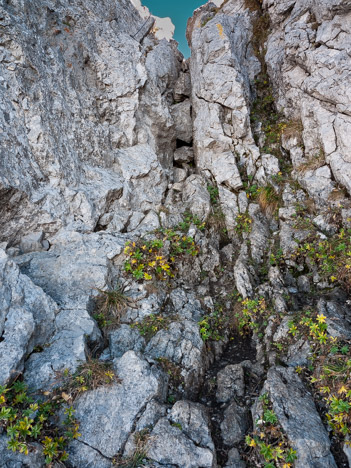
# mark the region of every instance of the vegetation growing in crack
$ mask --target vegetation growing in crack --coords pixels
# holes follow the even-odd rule
[[[296,459],[296,451],[291,447],[287,438],[278,422],[278,419],[272,408],[272,404],[267,393],[264,393],[259,399],[261,405],[260,418],[256,420],[254,430],[251,435],[246,436],[246,445],[251,448],[247,457],[249,462],[254,463],[254,466],[268,468],[288,468],[293,466]]]
[[[184,382],[181,372],[181,367],[175,364],[166,357],[161,357],[157,359],[160,366],[163,370],[169,377],[168,388],[168,398],[171,398],[171,400],[176,399],[176,397],[183,388]]]
[[[150,314],[149,316],[145,317],[142,321],[133,323],[130,327],[135,328],[139,331],[140,335],[144,337],[148,341],[159,331],[163,329],[167,330],[169,326],[173,321],[177,320],[177,317],[170,317],[164,316],[160,314]]]
[[[225,217],[223,212],[221,208],[219,197],[219,190],[217,185],[208,184],[207,187],[210,196],[211,208],[211,213],[208,220],[208,227],[213,226],[219,234],[222,242],[227,244],[229,240],[228,238],[228,234],[225,221]]]
[[[281,350],[287,349],[289,345],[302,338],[309,339],[311,349],[309,365],[296,367],[297,373],[308,383],[312,384],[311,390],[324,419],[340,442],[349,444],[349,437],[351,433],[351,367],[350,350],[351,342],[328,335],[327,317],[310,310],[305,310],[294,316],[288,323],[289,331],[289,337],[277,347]]]
[[[219,191],[217,186],[216,185],[208,184],[207,187],[208,193],[209,191],[211,205],[213,206],[217,206],[219,203]]]
[[[81,364],[73,374],[67,369],[57,373],[57,379],[60,383],[60,387],[61,395],[65,401],[71,403],[79,396],[87,391],[95,389],[102,386],[108,386],[114,383],[121,383],[121,381],[116,374],[113,369],[112,363],[100,361],[96,359],[89,358],[86,362]]]
[[[246,212],[244,213],[238,214],[236,217],[236,223],[235,230],[238,234],[242,236],[244,232],[245,233],[250,233],[252,229],[252,219],[250,215]]]
[[[150,429],[146,428],[134,434],[134,443],[135,447],[133,452],[130,456],[124,457],[118,456],[114,457],[113,461],[113,465],[122,468],[137,468],[141,466],[145,465],[148,459],[148,453],[150,438]]]
[[[252,332],[253,331],[257,333],[261,331],[263,327],[267,326],[268,322],[267,321],[270,316],[272,312],[268,307],[264,297],[254,299],[246,298],[239,301],[239,305],[235,314],[237,322],[238,329],[241,335],[244,335]]]
[[[98,297],[96,299],[96,311],[93,317],[97,322],[100,329],[105,330],[117,327],[120,323],[121,318],[128,307],[134,307],[134,301],[128,294],[126,290],[127,284],[122,285],[117,283],[114,289],[107,290],[97,289],[99,293]]]
[[[223,307],[217,306],[215,310],[211,313],[205,316],[200,320],[199,325],[200,334],[204,342],[211,340],[216,341],[223,340],[225,333],[228,328],[228,317],[225,316],[223,312]]]
[[[321,149],[319,153],[312,157],[306,162],[300,165],[297,169],[298,173],[303,174],[309,171],[314,171],[323,166],[326,164],[325,159],[325,154],[323,150]]]
[[[322,239],[313,235],[306,241],[301,243],[296,251],[291,254],[291,258],[299,262],[303,262],[307,257],[311,266],[316,268],[321,279],[330,281],[331,283],[338,282],[348,290],[351,288],[351,229],[346,230],[342,228],[339,233],[326,239]]]
[[[32,443],[37,442],[42,446],[46,464],[50,464],[54,461],[63,462],[69,457],[65,449],[70,441],[79,437],[79,424],[74,416],[75,410],[71,407],[66,407],[64,410],[65,417],[62,423],[58,423],[59,419],[59,413],[62,407],[66,402],[64,398],[56,393],[44,392],[49,395],[44,399],[35,398],[31,395],[27,386],[24,382],[18,380],[11,386],[0,386],[0,428],[5,431],[8,437],[8,449],[14,452],[19,452],[28,455]]]
[[[135,242],[128,241],[125,246],[124,253],[126,257],[124,264],[124,269],[127,274],[132,276],[136,280],[140,281],[144,280],[147,281],[158,280],[165,281],[175,277],[177,270],[177,262],[186,257],[190,258],[198,255],[200,251],[193,238],[185,234],[193,223],[200,230],[205,229],[205,224],[196,216],[186,213],[182,222],[174,228],[170,229],[160,228],[154,232],[154,239],[150,240],[145,240],[141,239]]]
[[[272,184],[267,184],[266,186],[262,187],[258,190],[258,202],[263,212],[269,215],[273,215],[277,210],[281,202],[281,196],[277,192],[275,188]]]

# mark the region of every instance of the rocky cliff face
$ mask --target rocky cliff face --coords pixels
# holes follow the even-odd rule
[[[130,1],[7,1],[0,4],[0,120],[1,124],[0,199],[0,386],[0,466],[137,467],[348,467],[350,463],[351,401],[351,313],[348,295],[351,284],[351,232],[350,173],[351,7],[346,0],[227,0],[219,7],[210,2],[195,11],[188,23],[187,38],[193,54],[184,62],[175,42],[156,39],[153,19],[141,18]]]

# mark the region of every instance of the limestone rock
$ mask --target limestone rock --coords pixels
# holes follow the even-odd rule
[[[117,330],[110,333],[109,338],[109,347],[112,358],[118,358],[122,357],[124,353],[130,350],[134,350],[136,352],[141,352],[145,346],[145,339],[141,337],[137,330],[132,328],[128,325],[122,324]]]
[[[207,219],[210,212],[210,196],[207,190],[205,180],[201,176],[197,175],[192,175],[186,179],[183,190],[182,195],[182,200],[185,205],[192,214],[197,216],[203,221]]]
[[[249,421],[247,411],[246,409],[240,406],[234,401],[233,401],[224,412],[224,417],[223,421],[220,426],[221,430],[222,438],[225,444],[231,447],[236,444],[243,440],[245,434],[248,427]]]
[[[185,468],[195,468],[200,466],[206,468],[211,468],[215,466],[215,459],[214,455],[210,449],[195,445],[193,441],[184,435],[180,427],[172,426],[166,418],[162,418],[156,425],[151,434],[151,439],[150,448],[148,452],[149,457],[163,465],[172,465],[181,466]]]
[[[192,139],[192,128],[191,107],[191,103],[190,98],[177,104],[172,107],[171,111],[175,124],[176,138],[186,143],[191,143]]]
[[[164,381],[162,376],[144,360],[132,351],[128,351],[119,360],[115,360],[115,369],[118,377],[123,381],[119,384],[114,384],[108,387],[102,387],[82,395],[75,404],[76,416],[80,423],[80,431],[82,435],[78,442],[79,446],[75,444],[73,452],[73,463],[78,456],[81,467],[86,444],[104,457],[112,458],[124,445],[140,411],[153,398],[157,396],[162,399],[164,395]],[[90,462],[90,457],[85,459],[86,464]]]
[[[235,448],[234,448],[230,450],[228,454],[228,460],[224,468],[245,468],[246,466],[246,464],[241,460],[240,455],[237,449]]]
[[[329,166],[304,176],[300,180],[312,196],[325,201],[332,188],[331,173],[337,181],[349,191],[350,187],[349,177],[351,164],[347,140],[350,129],[350,96],[346,90],[350,88],[350,66],[346,51],[351,41],[351,13],[348,3],[341,0],[335,0],[319,2],[313,1],[307,4],[303,0],[280,2],[264,0],[263,7],[267,10],[274,28],[267,41],[267,52],[265,57],[279,108],[288,115],[302,120],[303,128],[301,135],[306,153],[313,158],[321,154],[321,147]]]
[[[181,367],[186,389],[190,396],[197,393],[205,368],[205,346],[200,334],[198,324],[191,320],[184,319],[180,322],[172,322],[167,330],[160,330],[150,341],[146,347],[145,351],[145,355],[149,358],[157,359],[162,357],[168,359]]]
[[[243,397],[245,389],[244,378],[244,374],[243,367],[239,364],[234,365],[229,365],[227,366],[217,374],[217,388],[216,397],[217,401],[225,403],[232,399],[234,396]]]
[[[178,163],[188,163],[194,160],[194,156],[192,147],[182,146],[175,151],[174,156],[174,161]]]
[[[32,354],[26,365],[26,378],[34,388],[41,388],[51,384],[55,377],[55,372],[67,368],[73,372],[81,362],[85,361],[88,344],[92,349],[101,344],[101,334],[95,321],[91,318],[90,313],[94,303],[94,299],[98,293],[97,288],[104,290],[109,287],[111,260],[122,252],[124,244],[123,239],[104,233],[83,236],[77,233],[65,233],[56,238],[49,252],[35,252],[17,257],[16,260],[22,271],[55,300],[62,310],[57,316],[55,322],[55,334],[44,344],[51,344],[41,352]]]
[[[182,428],[182,432],[198,446],[209,448],[212,451],[214,451],[214,446],[211,435],[210,426],[210,421],[205,409],[202,405],[186,401],[179,401],[173,406],[168,418],[173,423],[179,424]]]
[[[111,203],[120,197],[124,187],[123,175],[114,162],[122,150],[140,144],[148,144],[158,155],[160,163],[169,168],[175,146],[176,136],[170,109],[170,99],[181,68],[181,55],[176,49],[175,42],[159,41],[150,33],[154,20],[143,20],[130,1],[120,0],[113,5],[107,0],[97,3],[93,1],[80,1],[72,5],[65,1],[54,6],[50,0],[45,0],[34,8],[25,9],[19,0],[10,5],[1,5],[2,30],[6,43],[1,52],[0,64],[2,81],[0,125],[2,130],[1,151],[4,156],[1,160],[0,183],[2,224],[0,238],[17,242],[29,232],[41,230],[51,235],[66,225],[84,232],[92,232],[102,215],[109,211]],[[144,189],[151,191],[160,187],[145,184]],[[29,41],[27,37],[33,37],[40,47]],[[123,220],[125,226],[129,216],[127,212]]]
[[[305,468],[319,466],[334,468],[337,466],[330,451],[330,440],[315,407],[313,400],[294,370],[294,369],[278,367],[269,369],[262,393],[268,392],[273,406],[273,410],[277,416],[280,423],[293,447],[297,452],[297,459],[295,463],[297,468]],[[253,409],[253,420],[256,420],[258,415]]]
[[[4,384],[23,370],[24,358],[37,346],[45,345],[55,331],[55,317],[59,310],[54,301],[49,297],[25,275],[21,274],[16,264],[6,256],[4,251],[0,249],[0,337],[0,362],[1,370],[0,385]]]

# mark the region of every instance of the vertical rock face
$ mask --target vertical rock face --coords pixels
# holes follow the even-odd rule
[[[215,180],[218,185],[223,185],[235,190],[241,187],[242,183],[238,169],[238,157],[244,157],[244,148],[249,151],[248,157],[254,162],[258,156],[258,150],[252,137],[249,118],[249,108],[252,97],[250,81],[260,69],[259,63],[253,52],[250,42],[252,28],[249,11],[239,2],[230,2],[220,11],[211,3],[196,11],[194,17],[189,21],[188,39],[192,49],[190,68],[192,83],[192,95],[194,118],[194,150],[198,169]]]
[[[304,160],[308,161],[319,156],[321,169],[308,171],[302,179],[303,186],[314,195],[312,184],[316,183],[324,186],[327,192],[318,194],[323,198],[329,195],[333,188],[334,179],[350,193],[350,186],[351,163],[348,138],[351,128],[351,103],[350,99],[351,77],[349,54],[351,35],[351,10],[348,2],[330,0],[330,2],[310,1],[298,1],[284,2],[283,6],[278,2],[264,1],[263,5],[272,20],[272,31],[268,38],[266,60],[276,96],[278,108],[286,114],[302,121],[303,129],[302,138],[305,150]],[[297,150],[292,147],[290,151]]]
[[[173,120],[170,113],[172,88],[177,78],[181,63],[181,56],[172,43],[147,37],[153,23],[140,17],[128,0],[115,3],[107,1],[101,2],[78,2],[73,6],[66,2],[14,2],[1,4],[2,47],[1,52],[1,125],[2,131],[1,154],[1,213],[5,221],[1,234],[3,240],[16,241],[23,232],[40,227],[51,234],[67,223],[82,231],[92,231],[100,218],[116,200],[120,200],[120,208],[128,212],[132,187],[124,185],[125,175],[119,168],[119,161],[127,158],[121,149],[143,144],[143,152],[157,152],[156,163],[169,169],[175,135]]]
[[[184,61],[174,41],[159,40],[153,18],[139,13],[130,0],[6,0],[0,4],[0,328],[0,385],[12,385],[23,378],[32,391],[50,398],[51,392],[75,409],[81,436],[67,444],[67,467],[111,468],[116,465],[178,468],[267,466],[347,467],[348,449],[340,417],[350,431],[349,360],[351,330],[350,289],[351,167],[349,134],[351,129],[351,6],[347,0],[230,0],[205,3],[188,21],[187,35],[192,57]],[[0,466],[44,467],[43,437],[29,439],[29,454],[7,451],[11,433],[3,417],[0,430]],[[12,397],[6,392],[5,402],[0,394],[0,418]],[[326,402],[321,415],[313,400]],[[327,419],[333,423],[333,436],[326,429]],[[341,415],[334,408],[343,398]],[[306,381],[316,384],[309,393]],[[56,419],[61,430],[62,413]]]

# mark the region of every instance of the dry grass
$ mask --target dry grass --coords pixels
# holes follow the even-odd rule
[[[335,202],[343,200],[347,197],[346,190],[343,188],[335,188],[330,194],[328,198],[330,201],[334,201]]]
[[[246,9],[247,7],[250,11],[254,12],[255,11],[260,11],[262,6],[262,0],[244,0],[244,5]]]
[[[135,448],[133,454],[128,457],[124,458],[120,456],[115,457],[113,461],[113,465],[122,468],[137,468],[144,465],[144,461],[148,459],[148,445],[151,439],[148,428],[134,434],[134,440]]]
[[[286,124],[282,133],[282,136],[287,139],[290,139],[295,138],[298,140],[298,144],[302,144],[302,139],[303,125],[301,119],[295,119],[297,120],[292,120],[286,123]]]
[[[97,299],[97,303],[99,311],[107,315],[120,319],[123,313],[128,306],[133,306],[134,302],[126,293],[126,285],[121,285],[117,284],[114,290],[102,290],[97,288],[97,290],[100,294]]]
[[[116,328],[120,323],[122,317],[128,308],[136,308],[135,300],[127,295],[126,290],[127,284],[121,285],[117,284],[114,290],[104,290],[96,288],[99,293],[96,299],[96,309],[94,317],[101,329],[105,331]]]
[[[298,173],[303,174],[309,171],[314,171],[325,165],[325,155],[323,151],[320,151],[319,155],[317,155],[309,160],[305,163],[301,164],[297,169]]]
[[[268,186],[263,187],[259,190],[258,201],[262,211],[267,215],[271,216],[276,211],[279,206],[280,201],[280,197],[273,186],[269,184]]]
[[[96,359],[88,358],[86,362],[81,364],[73,375],[67,369],[61,372],[57,372],[56,377],[57,381],[61,382],[60,387],[61,397],[66,401],[71,403],[81,394],[89,390],[93,390],[100,387],[112,385],[114,383],[121,383],[121,381],[115,373],[113,369],[112,364],[103,362]]]

